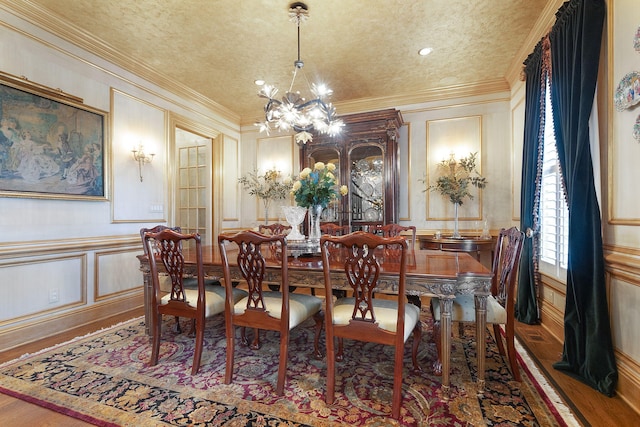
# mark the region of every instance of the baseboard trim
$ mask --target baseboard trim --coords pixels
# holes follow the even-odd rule
[[[634,411],[640,415],[640,367],[637,362],[636,362],[627,356],[619,352],[616,352],[616,358],[618,370],[618,386],[616,391],[620,396]]]
[[[143,293],[141,289],[118,298],[98,302],[90,306],[76,309],[65,313],[53,315],[23,324],[18,325],[5,331],[0,332],[0,340],[3,344],[2,352],[64,332],[72,331],[90,324],[104,320],[110,317],[138,309],[143,308]]]

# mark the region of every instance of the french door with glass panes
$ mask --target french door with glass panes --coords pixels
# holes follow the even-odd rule
[[[200,233],[202,240],[202,244],[212,245],[212,238],[208,230],[212,230],[212,189],[211,171],[212,159],[212,140],[180,129],[176,129],[176,157],[177,161],[176,186],[177,193],[176,204],[176,222],[182,229],[183,233]]]

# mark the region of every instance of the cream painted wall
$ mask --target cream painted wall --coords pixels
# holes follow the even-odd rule
[[[640,413],[640,342],[638,328],[640,321],[640,213],[640,202],[637,185],[640,179],[640,170],[637,165],[640,158],[640,141],[633,138],[633,126],[640,126],[640,107],[619,111],[615,108],[614,95],[622,79],[630,72],[640,73],[640,48],[634,48],[634,42],[640,45],[640,8],[635,0],[608,1],[607,56],[602,75],[606,78],[606,92],[600,93],[602,104],[608,107],[607,115],[601,114],[601,134],[608,144],[601,144],[601,154],[604,163],[603,172],[606,200],[603,207],[605,255],[613,338],[618,366],[621,376],[619,391]],[[609,126],[602,125],[605,119]]]
[[[87,106],[107,113],[105,151],[108,156],[105,174],[106,200],[90,201],[68,199],[0,197],[0,290],[5,297],[0,305],[0,341],[3,349],[142,305],[142,276],[136,256],[142,253],[138,229],[162,223],[173,223],[170,207],[172,194],[170,177],[174,170],[169,149],[175,124],[187,124],[189,128],[212,137],[219,146],[224,140],[240,142],[240,127],[196,100],[183,97],[151,83],[67,43],[12,14],[4,6],[0,11],[0,71],[17,76],[26,76],[29,80],[82,98]],[[131,148],[141,141],[147,150],[156,154],[154,161],[143,169],[144,181],[140,183],[137,163],[132,159]],[[160,211],[150,209],[154,205],[162,206]],[[223,199],[222,186],[216,196]],[[220,166],[223,160],[213,159]]]

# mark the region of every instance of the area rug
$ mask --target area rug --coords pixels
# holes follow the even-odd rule
[[[530,373],[536,367],[525,365],[522,383],[515,382],[504,360],[498,353],[492,335],[488,334],[486,385],[484,393],[478,393],[476,382],[476,361],[473,326],[466,327],[463,336],[455,335],[452,344],[452,385],[448,398],[441,393],[440,377],[432,375],[431,366],[437,354],[432,339],[429,314],[423,312],[424,331],[419,356],[423,371],[417,374],[410,371],[410,343],[405,350],[407,370],[404,375],[403,402],[400,420],[389,418],[393,376],[393,348],[346,340],[344,361],[337,364],[336,397],[334,404],[328,405],[324,402],[326,364],[312,357],[313,321],[306,322],[291,333],[287,380],[283,397],[275,395],[279,348],[277,333],[261,332],[262,347],[257,351],[241,345],[236,346],[234,382],[224,385],[225,346],[223,317],[208,320],[201,368],[197,375],[190,375],[194,343],[193,336],[174,333],[174,319],[165,320],[159,364],[149,367],[150,338],[144,334],[144,320],[136,319],[0,365],[0,392],[37,404],[100,426],[340,426],[574,426],[570,413],[559,409]]]

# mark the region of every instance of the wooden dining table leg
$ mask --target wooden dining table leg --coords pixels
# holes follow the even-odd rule
[[[486,316],[487,312],[486,308],[487,304],[487,295],[475,295],[476,332],[477,369],[477,377],[478,393],[483,393],[485,384],[485,364],[486,342]]]
[[[450,370],[451,348],[451,315],[453,302],[453,298],[441,298],[440,301],[441,305],[440,320],[441,329],[442,365],[442,384],[443,398],[447,399],[449,397],[450,381]]]
[[[143,288],[145,327],[145,331],[146,335],[151,336],[154,329],[153,320],[151,314],[151,308],[153,304],[153,290],[151,278],[150,271],[147,264],[142,270],[143,276]]]

